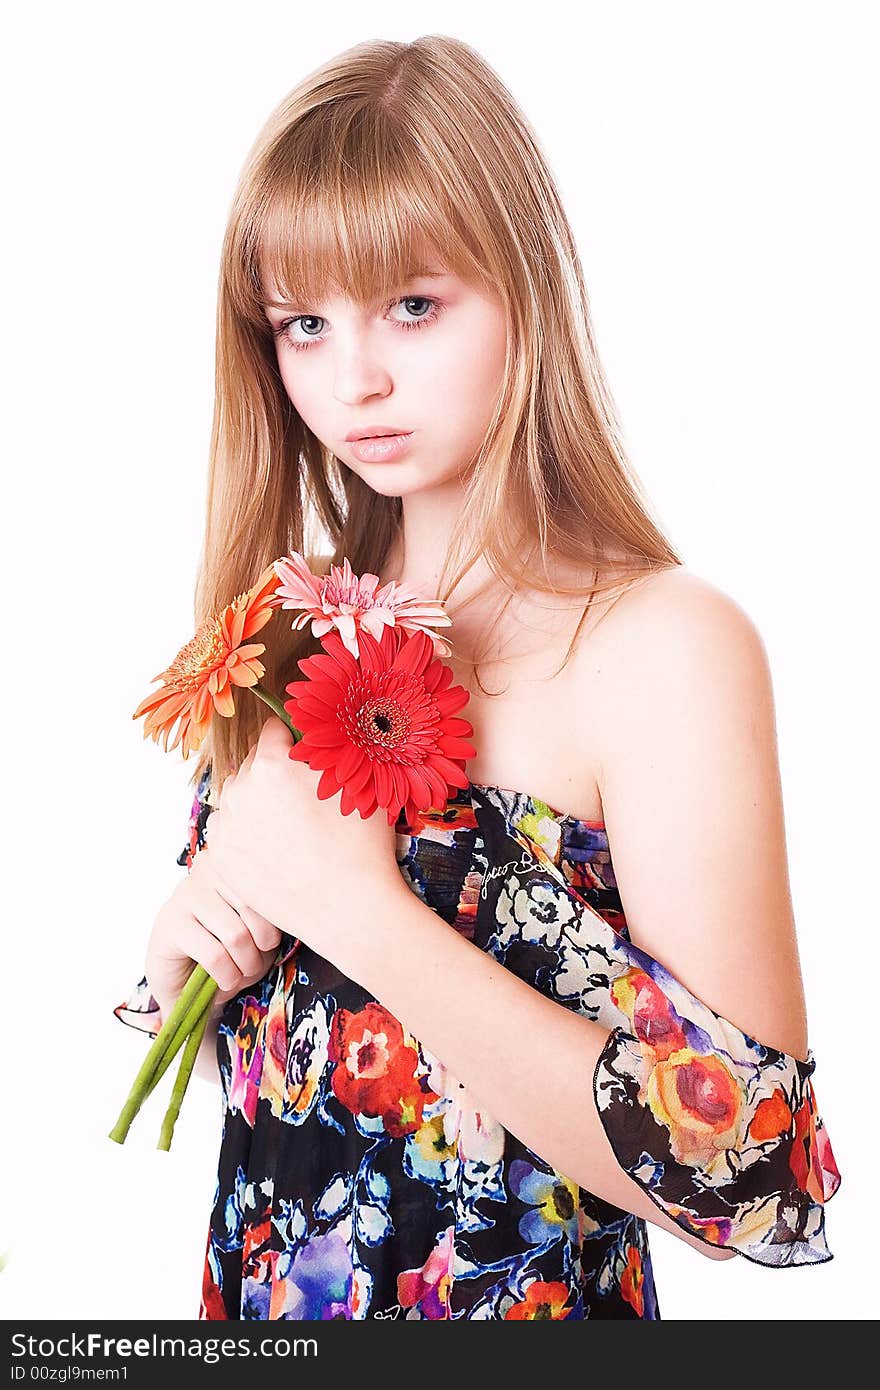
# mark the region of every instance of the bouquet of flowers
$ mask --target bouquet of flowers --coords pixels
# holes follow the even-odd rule
[[[169,751],[180,745],[184,759],[201,746],[215,716],[234,717],[233,687],[248,688],[288,725],[294,740],[289,755],[322,772],[315,794],[323,800],[341,791],[340,812],[346,815],[357,809],[363,819],[382,808],[393,826],[401,812],[407,817],[445,803],[450,788],[467,788],[464,762],[475,755],[472,724],[456,715],[470,699],[465,687],[452,684],[452,670],[438,658],[451,656],[451,646],[432,629],[452,624],[442,605],[393,580],[380,588],[376,574],[354,575],[347,558],[325,576],[314,575],[299,552],[271,563],[252,587],[203,624],[166,669],[152,679],[164,683],[139,704],[132,718],[145,717],[144,733]],[[197,964],[154,1040],[109,1138],[123,1144],[136,1114],[182,1048],[183,1054],[157,1148],[169,1150],[178,1112],[208,1023],[217,983]],[[297,631],[310,622],[323,651],[297,663],[306,679],[288,684],[284,703],[258,683],[266,671],[259,659],[266,646],[249,640],[270,621],[276,608],[300,610],[291,627]]]

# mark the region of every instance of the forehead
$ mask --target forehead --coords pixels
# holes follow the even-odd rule
[[[328,302],[335,298],[358,304],[364,303],[362,296],[355,294],[338,283],[328,282],[321,293],[309,291],[303,288],[285,293],[273,276],[265,276],[263,305],[266,310],[289,308],[292,304],[304,301],[314,304]],[[417,282],[435,286],[457,279],[455,273],[439,263],[435,262],[429,265],[401,273],[393,289],[402,289]],[[377,303],[382,297],[382,287],[378,287],[374,298]]]
[[[264,210],[259,225],[252,228],[250,236],[255,274],[252,278],[261,310],[293,304],[321,305],[339,297],[368,309],[402,291],[401,287],[417,279],[433,280],[453,276],[463,281],[481,278],[483,269],[439,215],[433,226],[403,216],[403,208],[396,207],[396,225],[375,209],[328,205],[326,197],[309,206],[295,200],[286,203],[280,198]]]

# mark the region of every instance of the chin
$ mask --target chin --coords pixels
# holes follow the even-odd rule
[[[381,496],[402,498],[425,490],[425,486],[416,481],[405,483],[401,480],[393,477],[383,477],[378,479],[364,479],[372,490]]]
[[[416,459],[401,459],[396,463],[353,464],[335,454],[336,461],[358,477],[383,498],[405,498],[417,492],[430,492],[432,488],[442,488],[451,484],[462,484],[463,479],[457,470],[444,464],[433,471],[422,459],[420,464]]]
[[[392,464],[379,464],[354,468],[344,460],[340,460],[345,467],[356,473],[374,492],[387,497],[401,497],[441,487],[455,481],[457,476],[454,472],[431,477],[424,469],[413,466],[411,462],[403,461]]]

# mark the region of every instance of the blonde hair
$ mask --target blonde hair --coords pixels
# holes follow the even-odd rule
[[[464,41],[430,34],[412,42],[366,41],[329,60],[297,85],[272,113],[247,158],[236,189],[222,250],[217,309],[215,408],[210,449],[206,526],[194,601],[197,625],[253,584],[268,563],[294,549],[339,564],[346,555],[356,572],[378,572],[401,530],[401,499],[377,494],[324,447],[295,412],[278,373],[274,337],[265,313],[268,284],[290,302],[316,302],[335,289],[361,304],[376,303],[436,260],[471,283],[490,285],[503,303],[508,328],[504,383],[481,449],[466,481],[465,506],[450,542],[438,596],[447,606],[454,589],[481,555],[511,598],[525,577],[530,593],[573,595],[586,601],[566,662],[594,597],[682,561],[656,525],[625,452],[614,407],[596,351],[580,258],[547,162],[527,121],[495,71]],[[240,691],[234,718],[216,718],[199,754],[193,785],[210,761],[214,789],[241,763],[269,712],[261,701]],[[263,630],[265,686],[283,699],[285,682],[299,677],[295,660],[319,648],[309,629],[293,634],[283,611]],[[564,562],[583,582],[559,586],[548,573],[551,561]],[[609,580],[609,556],[618,560]]]

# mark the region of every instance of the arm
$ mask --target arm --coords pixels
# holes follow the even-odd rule
[[[625,653],[626,669],[599,700],[603,740],[599,775],[605,820],[628,926],[635,942],[661,961],[708,1005],[763,1042],[803,1059],[808,1052],[807,1024],[789,882],[771,675],[762,640],[747,615],[727,596],[689,574],[661,575],[668,584],[641,591],[631,607],[622,611],[617,636]]]
[[[704,1185],[717,1210],[739,1215],[733,1235],[762,1263],[793,1263],[828,1257],[813,1223],[791,1246],[769,1240],[759,1224],[780,1206],[772,1203],[799,1162],[792,1138],[780,1137],[785,1095],[806,1123],[806,1028],[787,876],[771,694],[764,650],[748,619],[730,600],[687,576],[672,575],[673,585],[649,587],[630,606],[614,635],[616,674],[591,702],[591,717],[603,731],[602,793],[617,880],[635,947],[626,946],[589,908],[576,931],[597,931],[612,964],[609,1006],[593,1022],[538,993],[453,931],[416,900],[398,903],[407,928],[383,929],[380,905],[367,912],[359,979],[469,1087],[478,1102],[552,1166],[603,1198],[662,1226],[717,1259],[733,1252],[715,1249],[732,1238],[728,1222],[707,1220]],[[674,1047],[708,1053],[708,1123],[688,1130],[680,1115],[669,1118],[656,1097],[674,1108],[675,1098],[662,1090],[690,1052],[658,1049],[656,1027],[684,1029]],[[729,1133],[712,1116],[720,1076],[738,1100]],[[700,1194],[692,1207],[667,1200],[685,1178]],[[646,1179],[634,1138],[664,1159]],[[651,983],[650,971],[667,989],[635,993],[634,980]],[[803,1181],[814,1196],[821,1181],[813,1168]],[[730,1187],[730,1169],[754,1165]],[[644,1014],[660,996],[667,1011]]]
[[[353,974],[471,1092],[475,1102],[554,1168],[603,1199],[665,1228],[713,1259],[729,1259],[731,1252],[714,1250],[669,1219],[621,1169],[608,1142],[591,1094],[590,1081],[609,1035],[608,1030],[547,998],[454,931],[402,883],[398,902],[359,903],[364,948]]]

